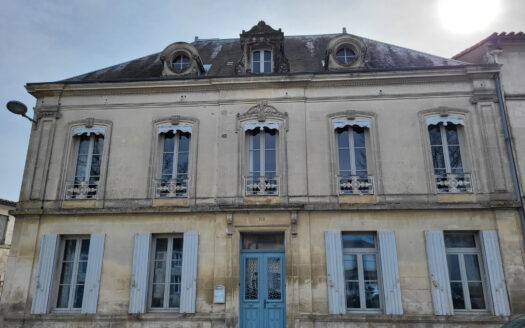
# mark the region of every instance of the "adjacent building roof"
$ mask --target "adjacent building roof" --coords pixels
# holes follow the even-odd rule
[[[0,205],[8,206],[11,207],[15,208],[17,203],[16,202],[8,201],[10,200],[1,199],[0,197]]]
[[[499,33],[495,32],[494,33],[472,46],[464,50],[451,58],[456,59],[461,58],[465,56],[469,53],[474,51],[484,45],[488,43],[498,43],[504,41],[516,41],[518,40],[525,41],[525,32],[508,32],[510,33],[503,32]]]
[[[364,70],[386,70],[445,67],[465,65],[469,63],[437,56],[361,37],[367,47]],[[326,72],[323,61],[326,57],[327,46],[331,39],[341,34],[327,34],[321,35],[286,36],[284,40],[284,52],[290,64],[290,74],[299,73],[322,73]],[[59,82],[69,83],[128,81],[154,79],[169,79],[174,77],[162,77],[163,65],[161,61],[160,52],[92,72],[70,78]],[[195,40],[192,44],[198,51],[203,63],[207,68],[206,77],[235,76],[235,66],[242,57],[240,39],[235,39],[213,39]],[[196,78],[193,76],[187,76],[175,78]]]

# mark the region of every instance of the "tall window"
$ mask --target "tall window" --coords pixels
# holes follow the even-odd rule
[[[335,120],[335,130],[337,142],[338,160],[338,190],[339,194],[373,194],[373,177],[368,176],[368,170],[366,142],[366,127],[354,124],[355,120]],[[369,126],[369,120],[359,120],[365,122],[363,125]]]
[[[180,305],[182,262],[183,239],[182,236],[158,236],[153,239],[153,254],[151,263],[150,278],[150,293],[149,302],[151,310],[168,310],[179,309]]]
[[[104,135],[91,133],[89,134],[83,134],[78,136],[78,148],[73,185],[68,188],[68,198],[75,199],[92,199],[96,198],[100,179],[102,155],[103,153]]]
[[[378,263],[377,253],[378,253],[376,238],[375,234],[360,233],[358,234],[343,234],[343,248],[344,274],[346,294],[346,305],[348,309],[355,310],[379,310],[381,307],[380,294],[381,294],[379,282]]]
[[[272,52],[267,50],[257,50],[252,52],[252,72],[255,73],[265,73],[272,72]]]
[[[450,285],[454,310],[485,310],[486,308],[482,266],[482,261],[476,236],[474,233],[446,233],[444,234]]]
[[[56,309],[61,310],[80,310],[82,307],[86,277],[90,240],[87,236],[86,238],[67,238],[62,241],[61,255],[60,260],[59,271],[58,292],[56,304]]]
[[[155,181],[155,197],[187,197],[188,193],[190,145],[191,137],[191,125],[187,124],[180,124],[176,125],[167,125],[159,127],[161,150],[160,159],[160,170]]]
[[[249,159],[249,175],[247,178],[247,189],[246,191],[248,195],[264,194],[269,195],[278,194],[277,167],[277,130],[265,128],[261,128],[247,131]]]
[[[444,193],[471,192],[472,190],[470,175],[464,172],[461,147],[460,142],[460,128],[464,123],[462,118],[458,116],[435,116],[427,118],[427,122],[430,141],[431,154],[436,188],[438,193]]]

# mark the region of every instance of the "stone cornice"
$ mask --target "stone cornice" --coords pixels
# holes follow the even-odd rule
[[[73,96],[162,93],[211,91],[245,89],[273,88],[310,87],[363,86],[372,85],[405,84],[440,83],[458,81],[470,81],[475,78],[487,78],[500,70],[499,65],[474,65],[465,67],[422,69],[411,69],[392,71],[361,71],[335,72],[316,74],[290,74],[258,76],[216,77],[212,78],[206,77],[182,79],[155,79],[139,81],[120,82],[76,83],[34,83],[25,85],[28,92],[38,98],[45,96]]]

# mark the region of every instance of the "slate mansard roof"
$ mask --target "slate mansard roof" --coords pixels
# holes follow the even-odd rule
[[[366,46],[365,67],[358,70],[394,70],[459,66],[469,65],[468,63],[452,59],[445,58],[361,37]],[[62,83],[68,83],[130,81],[154,79],[169,79],[174,77],[162,76],[163,65],[160,58],[161,52],[154,54],[60,81]],[[327,72],[322,63],[326,56],[327,47],[330,40],[341,34],[327,34],[323,35],[284,36],[284,52],[290,64],[290,73],[283,74],[309,73],[323,73]],[[209,67],[205,75],[207,77],[235,76],[235,66],[242,56],[240,39],[198,39],[191,43],[198,51],[204,65]],[[176,77],[179,78],[195,78],[195,76]]]

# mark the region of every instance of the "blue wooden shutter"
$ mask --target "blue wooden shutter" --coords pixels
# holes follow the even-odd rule
[[[49,299],[56,263],[56,258],[58,249],[59,237],[57,234],[47,234],[42,237],[40,250],[38,274],[35,292],[32,305],[32,314],[44,314],[48,312],[49,306]]]
[[[342,314],[346,313],[345,289],[343,259],[341,231],[325,231],[325,243],[327,274],[327,286],[328,290],[329,312],[332,314]]]
[[[378,233],[381,267],[385,304],[385,314],[391,314],[402,315],[403,311],[400,286],[396,245],[395,234],[391,231],[379,231]]]
[[[196,289],[198,254],[198,232],[185,232],[183,239],[183,247],[182,266],[181,289],[180,312],[183,313],[195,313]]]
[[[82,305],[81,313],[96,313],[97,307],[100,283],[100,279],[103,257],[105,234],[92,234],[90,240],[86,277]]]
[[[427,256],[428,260],[428,266],[430,277],[430,282],[435,315],[450,315],[454,314],[451,295],[447,261],[445,248],[443,231],[425,231]]]
[[[151,233],[140,233],[135,235],[132,270],[130,292],[129,313],[142,313],[146,312],[149,262],[151,239]]]
[[[484,257],[485,270],[492,299],[493,308],[492,311],[494,315],[503,316],[510,316],[510,310],[502,264],[502,263],[497,232],[492,230],[480,232],[481,238],[482,250]]]

